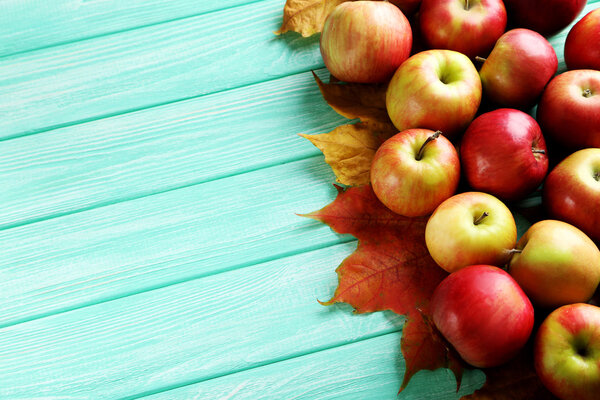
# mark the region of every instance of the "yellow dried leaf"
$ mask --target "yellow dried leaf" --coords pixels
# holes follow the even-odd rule
[[[294,31],[301,34],[302,36],[307,37],[319,32],[321,32],[326,18],[335,7],[348,0],[287,0],[283,12],[283,22],[280,28],[274,33],[279,35],[288,31]]]
[[[337,113],[347,118],[352,119],[360,118],[363,121],[376,121],[382,123],[391,123],[386,108],[385,97],[387,84],[363,84],[338,82],[330,83],[325,83],[319,79],[317,75],[313,72],[314,77],[325,100]]]
[[[299,135],[309,140],[324,153],[325,160],[331,167],[339,183],[350,186],[357,186],[370,183],[370,168],[373,157],[379,146],[387,139],[397,132],[391,123],[381,123],[373,121],[367,121],[354,124],[342,125],[327,133],[312,135]]]

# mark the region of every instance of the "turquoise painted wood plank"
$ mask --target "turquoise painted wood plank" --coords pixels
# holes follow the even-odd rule
[[[6,230],[0,231],[0,326],[123,296],[199,277],[248,266],[260,262],[349,240],[350,236],[340,236],[316,221],[296,216],[296,212],[308,212],[321,208],[334,198],[333,175],[321,156],[311,158],[209,182],[202,184]]]
[[[406,389],[398,397],[398,392],[406,366],[399,350],[400,333],[391,333],[377,337],[244,371],[144,397],[143,400],[198,400],[202,399],[271,400],[289,399],[300,400],[328,399],[353,400],[444,400],[457,399],[479,388],[485,378],[483,373],[478,370],[466,371],[460,390],[457,394],[455,378],[449,370],[422,371],[415,375]]]
[[[249,3],[254,0],[180,0],[176,1],[164,0],[55,0],[51,1],[41,0],[2,0],[0,4],[0,56],[31,50],[121,31],[187,17]]]
[[[282,17],[282,2],[278,0],[267,0],[185,19],[93,39],[0,59],[0,138],[9,138],[162,104],[277,78],[324,66],[318,47],[318,35],[306,40],[295,34],[276,36],[272,32],[279,27]]]
[[[276,80],[131,113],[1,142],[0,161],[0,229],[98,206],[182,187],[316,155],[320,152],[307,141],[299,137],[297,133],[319,133],[329,131],[346,120],[335,113],[323,100],[311,73],[303,73]],[[323,69],[318,72],[324,80],[329,74]]]
[[[334,268],[357,244],[347,243],[179,284],[0,329],[0,398],[13,400],[59,398],[100,400],[133,397],[139,394],[157,392],[190,383],[209,379],[385,334],[399,330],[403,319],[398,315],[383,312],[366,315],[354,315],[346,305],[323,307],[316,300],[328,298],[333,292],[337,280]],[[397,346],[385,350],[397,354]]]

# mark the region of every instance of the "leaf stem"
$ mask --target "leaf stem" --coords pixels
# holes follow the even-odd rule
[[[433,134],[427,138],[420,148],[418,153],[416,157],[416,160],[421,160],[423,156],[426,145],[432,141],[438,138],[439,136],[442,132],[438,130]]]

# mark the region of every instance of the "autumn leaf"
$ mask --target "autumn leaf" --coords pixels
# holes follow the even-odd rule
[[[354,84],[338,82],[334,83],[324,83],[313,73],[316,81],[324,98],[333,109],[341,115],[350,119],[361,119],[359,123],[342,125],[328,133],[313,135],[300,135],[310,141],[323,152],[326,161],[331,167],[336,176],[337,182],[349,186],[356,186],[370,183],[370,169],[373,156],[380,145],[398,131],[389,119],[385,106],[385,85],[374,85]]]
[[[301,34],[302,36],[307,37],[319,32],[321,32],[326,18],[335,7],[348,0],[287,0],[284,6],[283,13],[283,21],[281,26],[274,34],[281,34],[290,31],[294,31]]]
[[[348,83],[337,81],[325,83],[313,72],[313,74],[321,93],[326,102],[339,114],[349,119],[359,119],[362,121],[375,121],[382,124],[389,124],[393,126],[387,112],[385,96],[386,96],[387,84],[370,84]]]
[[[421,369],[434,370],[441,367],[451,368],[459,382],[462,375],[462,363],[430,322],[429,301],[434,289],[447,275],[431,258],[425,245],[424,234],[427,217],[411,218],[400,216],[390,211],[377,199],[369,185],[344,190],[338,187],[338,195],[334,201],[320,210],[303,216],[316,219],[330,226],[335,232],[354,235],[359,241],[356,251],[344,260],[336,271],[338,275],[338,286],[332,298],[321,304],[330,305],[339,301],[352,305],[357,313],[390,310],[407,316],[403,331],[401,346],[407,366],[401,390],[407,385],[411,377]]]
[[[329,133],[311,135],[299,134],[309,140],[324,153],[326,163],[330,165],[337,178],[337,182],[345,185],[352,186],[364,185],[370,183],[370,168],[373,157],[379,146],[396,132],[385,125],[381,126],[374,122],[369,121],[339,126]]]

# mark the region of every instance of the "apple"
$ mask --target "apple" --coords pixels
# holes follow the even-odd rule
[[[563,73],[553,78],[544,91],[538,105],[536,118],[547,138],[553,138],[556,142],[573,150],[590,147],[600,147],[600,71],[590,70],[571,70]]]
[[[542,182],[548,171],[548,160],[545,141],[540,128],[536,121],[529,115],[519,110],[504,108],[485,113],[476,118],[469,126],[462,139],[460,149],[461,165],[468,183],[473,189],[489,193],[504,200],[512,201],[521,199],[536,189]]]
[[[464,54],[471,58],[487,55],[505,30],[507,22],[506,10],[502,0],[423,0],[419,12],[419,20],[422,37],[430,48],[455,50]]]
[[[528,340],[532,332],[534,321],[534,308],[523,291],[510,275],[501,269],[494,266],[484,265],[472,265],[451,274],[442,281],[434,291],[431,301],[432,318],[436,327],[467,363],[480,368],[492,367],[505,363],[515,356]]]
[[[399,8],[387,2],[358,1],[342,3],[335,7],[325,20],[320,39],[320,49],[325,65],[333,76],[345,82],[371,83],[387,81],[403,61],[407,59],[410,53],[412,42],[412,32],[409,22]]]
[[[564,58],[568,69],[587,69],[600,70],[600,8],[591,11],[587,14],[571,28],[567,36],[564,47]]]
[[[484,95],[493,102],[502,106],[523,109],[530,108],[537,102],[545,87],[557,71],[558,61],[555,51],[550,43],[540,34],[531,30],[519,28],[506,32],[499,38],[487,59],[479,58],[480,61],[484,61],[479,73],[482,81]]]
[[[388,0],[390,1],[390,3],[394,4],[399,7],[402,12],[407,16],[411,15],[417,11],[418,10],[421,3],[421,0]]]
[[[507,264],[517,240],[517,233],[515,221],[510,211],[502,201],[489,194],[481,192],[464,192],[453,196],[441,203],[435,210],[427,222],[425,234],[426,245],[432,258],[441,268],[451,273],[470,265],[483,264],[501,266]]]
[[[504,0],[508,15],[513,24],[517,26],[531,29],[545,36],[551,35],[568,26],[580,13],[584,9],[587,0]]]
[[[431,213],[440,203],[454,194],[457,188],[460,177],[460,166],[459,157],[455,148],[449,140],[442,136],[440,131],[435,132],[427,129],[410,129],[399,133],[384,142],[377,151],[373,159],[371,169],[371,183],[373,190],[380,201],[390,209],[398,214],[410,217],[421,216]]]
[[[600,212],[596,211],[600,203],[600,148],[590,148],[574,152],[555,166],[547,177],[544,183],[542,199],[545,208],[552,217],[569,223],[577,227],[598,243],[600,243]]]
[[[533,224],[519,240],[508,265],[508,270],[510,274],[519,284],[527,294],[534,304],[547,308],[554,308],[567,304],[590,301],[600,281],[600,252],[592,240],[580,230],[574,226],[558,220],[543,220]]]
[[[474,65],[465,55],[455,51],[447,50],[428,50],[415,54],[402,63],[393,76],[386,91],[386,105],[389,116],[396,128],[400,131],[412,128],[424,128],[442,131],[447,138],[451,139],[462,133],[474,117],[480,105],[482,92],[480,78]]]
[[[600,396],[600,308],[591,304],[578,303],[559,307],[548,315],[541,324],[535,337],[534,348],[534,363],[537,374],[541,381],[547,389],[562,400],[597,400]]]

